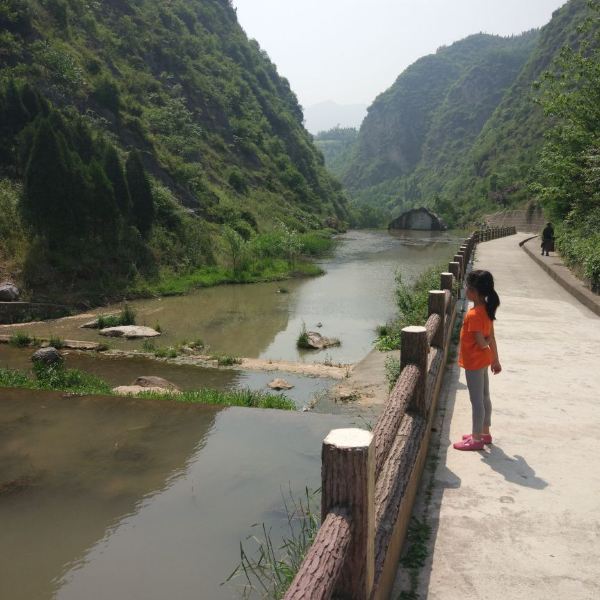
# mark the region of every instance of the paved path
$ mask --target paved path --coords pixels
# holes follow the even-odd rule
[[[446,390],[441,402],[439,448],[431,447],[439,461],[433,475],[433,493],[427,506],[423,492],[416,510],[424,510],[432,528],[429,561],[421,571],[417,591],[421,600],[550,600],[566,598],[570,600],[600,599],[600,319],[567,293],[517,245],[525,236],[519,235],[480,244],[475,265],[493,272],[501,299],[496,328],[503,373],[491,379],[494,445],[483,453],[453,451],[451,443],[470,430],[470,406],[463,372],[454,366],[448,374]],[[423,489],[427,488],[428,478],[424,476]]]

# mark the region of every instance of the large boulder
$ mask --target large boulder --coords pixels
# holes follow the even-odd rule
[[[19,300],[20,296],[20,292],[18,288],[14,284],[10,282],[4,282],[0,284],[0,301],[5,302],[14,302]]]
[[[100,335],[111,337],[123,337],[129,339],[150,338],[160,336],[160,332],[145,326],[130,325],[124,326],[111,327],[100,330]]]
[[[50,346],[37,350],[31,357],[31,361],[37,364],[42,364],[46,366],[52,366],[62,364],[64,359],[56,348]]]
[[[167,380],[163,378],[156,376],[141,376],[136,379],[132,384],[132,386],[137,386],[145,388],[157,388],[165,390],[176,391],[180,391],[178,386]]]
[[[307,346],[312,349],[318,349],[318,350],[341,345],[341,341],[336,338],[330,338],[323,336],[317,332],[309,331],[306,338]]]

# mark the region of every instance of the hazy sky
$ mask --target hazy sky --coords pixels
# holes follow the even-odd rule
[[[302,105],[307,106],[326,100],[333,100],[342,104],[361,103],[370,104],[373,99],[393,83],[402,70],[421,56],[434,52],[439,46],[449,44],[470,34],[480,32],[508,35],[541,26],[549,21],[554,10],[564,4],[566,0],[234,0],[239,20],[249,37],[257,39],[277,65],[280,74],[288,78]]]

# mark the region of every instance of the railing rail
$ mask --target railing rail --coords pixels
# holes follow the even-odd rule
[[[473,253],[475,244],[517,233],[515,227],[499,227],[476,231],[465,239],[446,272],[440,274],[440,289],[429,292],[429,316],[424,327],[410,326],[401,331],[401,373],[372,432],[359,429],[333,430],[324,441],[322,451],[322,525],[299,571],[285,596],[285,600],[326,600],[334,596],[357,600],[382,600],[389,597],[427,451],[431,426],[456,313],[456,299]]]

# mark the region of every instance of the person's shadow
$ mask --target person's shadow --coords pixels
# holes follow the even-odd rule
[[[517,455],[513,457],[508,456],[501,448],[496,445],[491,445],[489,453],[481,454],[482,462],[486,463],[495,471],[500,474],[508,481],[520,485],[540,490],[545,489],[549,484],[543,479],[537,476],[534,469],[528,464],[524,457]]]

